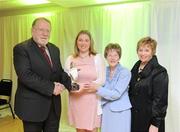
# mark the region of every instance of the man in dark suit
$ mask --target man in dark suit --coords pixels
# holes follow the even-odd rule
[[[71,80],[68,75],[64,71],[61,65],[60,58],[60,52],[58,48],[53,44],[48,42],[49,40],[51,29],[51,25],[50,21],[45,18],[38,18],[33,21],[32,27],[32,38],[29,39],[15,46],[13,51],[14,59],[13,57],[15,70],[18,78],[18,84],[16,93],[15,98],[15,112],[17,115],[23,122],[24,132],[58,132],[59,126],[60,117],[61,109],[61,103],[60,94],[65,87],[70,91],[71,84]]]

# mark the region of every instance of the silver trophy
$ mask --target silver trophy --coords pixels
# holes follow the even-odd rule
[[[79,90],[79,88],[80,88],[78,83],[76,82],[78,78],[78,70],[75,66],[74,68],[73,61],[70,66],[69,74],[71,79],[71,89],[72,91]]]

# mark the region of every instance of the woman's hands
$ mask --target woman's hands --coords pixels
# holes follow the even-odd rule
[[[150,125],[149,132],[158,132],[158,127],[154,126],[155,125]]]
[[[92,83],[85,83],[83,86],[83,91],[88,93],[92,93],[97,92],[97,90],[98,88],[96,84]]]
[[[81,83],[83,84],[78,84],[80,85],[80,89],[76,91],[71,91],[71,93],[80,93],[78,94],[83,93],[93,93],[97,91],[98,87],[95,83]]]

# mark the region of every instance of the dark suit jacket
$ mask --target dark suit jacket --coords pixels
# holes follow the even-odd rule
[[[37,122],[45,120],[47,118],[48,114],[51,104],[55,107],[55,110],[58,117],[60,117],[61,107],[61,103],[60,96],[54,96],[53,94],[54,86],[54,82],[59,82],[63,84],[69,90],[71,82],[69,77],[64,71],[62,68],[60,60],[60,52],[58,48],[54,45],[50,43],[47,44],[48,49],[50,54],[53,65],[53,68],[51,68],[46,60],[40,51],[38,45],[34,42],[32,38],[30,39],[25,41],[15,46],[13,51],[14,59],[13,57],[15,70],[16,71],[18,78],[18,84],[16,93],[15,98],[15,112],[20,119],[27,121],[32,121]]]

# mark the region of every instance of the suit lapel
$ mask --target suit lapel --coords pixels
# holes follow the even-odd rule
[[[48,69],[51,68],[48,63],[46,59],[41,52],[37,44],[31,39],[31,43],[30,43],[32,48],[32,52],[35,54],[37,54],[37,56],[41,59],[39,60],[43,60],[41,61],[46,65],[43,65],[44,68],[44,66],[48,68]]]

